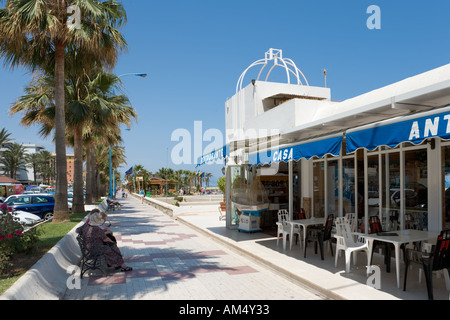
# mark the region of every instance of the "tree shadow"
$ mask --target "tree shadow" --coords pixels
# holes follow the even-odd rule
[[[219,257],[227,253],[220,250],[187,249],[183,246],[177,246],[177,242],[182,243],[186,238],[198,236],[193,232],[179,231],[167,226],[177,226],[181,224],[160,212],[152,212],[147,215],[130,206],[117,211],[108,212],[108,220],[111,224],[110,229],[118,239],[118,246],[124,258],[125,263],[133,268],[133,271],[125,272],[111,268],[103,268],[105,274],[98,270],[90,271],[85,273],[81,282],[81,288],[76,292],[67,292],[63,299],[92,299],[93,296],[108,300],[123,299],[127,300],[136,299],[154,299],[160,297],[170,296],[170,287],[188,279],[196,278],[201,274],[217,272],[223,272],[231,274],[241,272],[241,267],[231,267],[220,262]],[[205,282],[205,291],[209,288]],[[158,239],[154,241],[149,239]]]

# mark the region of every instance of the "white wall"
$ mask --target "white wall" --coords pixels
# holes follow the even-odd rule
[[[251,83],[225,102],[225,115],[227,143],[234,140],[238,140],[246,138],[251,130],[255,130],[259,136],[263,129],[274,129],[282,131],[282,129],[286,128],[290,129],[296,126],[310,122],[316,117],[317,110],[321,108],[325,108],[330,105],[330,89],[326,88],[279,83],[260,81],[255,81],[255,85]],[[278,95],[301,96],[324,100],[294,99],[286,102],[270,110],[264,112],[264,99]]]

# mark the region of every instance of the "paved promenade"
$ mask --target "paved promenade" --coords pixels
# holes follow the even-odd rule
[[[175,211],[175,216],[171,217],[147,204],[141,204],[139,199],[129,196],[126,200],[119,199],[124,205],[122,210],[109,213],[109,219],[127,264],[133,267],[133,271],[125,273],[109,270],[107,277],[98,272],[81,280],[81,289],[67,289],[62,299],[69,300],[142,300],[281,300],[285,301],[306,300],[427,300],[425,279],[420,280],[417,268],[409,273],[406,292],[396,286],[395,270],[386,273],[382,255],[374,254],[372,264],[380,268],[379,289],[368,283],[365,253],[359,253],[356,265],[352,265],[350,274],[345,273],[345,259],[343,255],[339,256],[337,268],[334,264],[334,258],[329,250],[325,250],[325,260],[320,260],[320,254],[314,254],[314,245],[308,246],[307,258],[303,257],[299,244],[294,244],[292,248],[283,250],[281,242],[277,245],[276,236],[262,232],[250,233],[227,229],[224,222],[218,219],[217,203],[212,202],[200,204],[185,203]],[[443,276],[435,275],[433,279],[434,300],[448,300],[449,296]],[[400,276],[403,284],[403,265]]]
[[[106,277],[98,271],[82,279],[80,288],[67,289],[63,300],[139,300],[143,299],[160,300],[317,300],[329,299],[324,294],[306,288],[299,283],[277,274],[258,263],[241,255],[203,234],[150,206],[130,196],[126,200],[119,199],[123,206],[121,210],[108,213],[108,219],[126,263],[134,269],[130,272],[120,272],[109,268]]]

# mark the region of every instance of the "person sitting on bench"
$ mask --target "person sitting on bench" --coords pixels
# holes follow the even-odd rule
[[[121,271],[130,271],[133,269],[124,263],[123,257],[116,243],[110,238],[108,236],[104,229],[100,227],[104,225],[106,218],[106,214],[100,211],[96,211],[91,213],[87,222],[82,226],[76,229],[76,233],[81,233],[86,240],[86,245],[91,248],[93,248],[106,245],[104,252],[108,266],[114,267],[116,269],[121,269]]]
[[[119,201],[112,199],[110,198],[112,197],[109,197],[105,200],[107,200],[108,206],[112,206],[116,207],[120,209],[122,205]]]

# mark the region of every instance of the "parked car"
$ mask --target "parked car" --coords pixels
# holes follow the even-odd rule
[[[54,207],[55,203],[54,197],[50,195],[36,194],[28,194],[24,195],[12,195],[6,199],[5,203],[14,210],[18,210],[28,212],[36,215],[45,220],[49,220],[53,218]]]
[[[15,217],[19,218],[19,222],[27,226],[33,225],[41,221],[42,219],[38,216],[34,214],[25,211],[19,210],[15,210],[17,211],[13,211]]]
[[[405,201],[405,207],[418,208],[427,208],[427,188],[422,188],[417,190],[411,189],[406,189],[405,187],[404,191],[405,197],[404,195]],[[391,188],[391,207],[400,207],[400,188]]]

